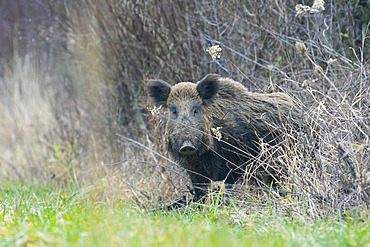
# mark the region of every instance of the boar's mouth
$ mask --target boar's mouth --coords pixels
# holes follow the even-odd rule
[[[188,156],[193,155],[197,152],[197,150],[191,141],[188,140],[184,141],[178,152],[182,155]]]

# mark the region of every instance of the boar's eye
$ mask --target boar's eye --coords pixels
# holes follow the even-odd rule
[[[198,116],[200,111],[199,107],[195,107],[191,110],[194,112],[192,112],[194,117]]]
[[[177,118],[178,113],[176,107],[172,106],[170,107],[169,108],[171,116],[172,119]]]

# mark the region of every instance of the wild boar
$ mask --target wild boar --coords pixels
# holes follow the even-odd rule
[[[165,138],[167,149],[172,158],[185,168],[189,175],[195,190],[195,198],[199,200],[205,193],[205,187],[212,181],[224,180],[228,184],[234,184],[245,172],[245,166],[259,154],[261,142],[271,145],[277,145],[279,138],[289,123],[295,123],[299,117],[299,113],[290,97],[283,93],[262,94],[249,92],[242,84],[231,79],[223,78],[216,74],[209,74],[197,83],[187,82],[182,82],[172,86],[163,80],[149,80],[147,84],[148,95],[157,106],[161,105],[168,109],[168,119],[165,132]]]

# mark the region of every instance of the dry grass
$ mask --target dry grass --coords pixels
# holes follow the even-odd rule
[[[3,178],[8,179],[16,177],[20,179],[26,178],[30,174],[36,178],[45,179],[46,175],[45,170],[50,153],[50,140],[53,135],[53,130],[57,124],[52,107],[48,98],[49,95],[53,89],[48,87],[40,79],[40,73],[43,71],[37,70],[28,57],[23,61],[19,60],[14,62],[14,65],[6,71],[7,76],[1,79],[1,109],[0,116],[1,120],[0,125],[0,154],[1,174]],[[45,169],[38,169],[42,166]]]
[[[304,13],[298,17],[295,11],[296,1],[266,1],[262,4],[239,1],[226,2],[200,1],[186,4],[181,1],[117,1],[83,0],[76,5],[75,1],[60,0],[66,4],[50,5],[48,0],[38,2],[53,15],[38,27],[40,35],[39,47],[50,49],[47,54],[36,49],[37,56],[52,57],[46,66],[33,57],[17,58],[4,71],[0,80],[0,164],[2,179],[32,180],[42,182],[55,181],[59,184],[89,184],[89,196],[97,200],[130,200],[147,209],[157,204],[170,201],[188,191],[189,180],[183,170],[169,160],[164,148],[163,137],[163,117],[148,117],[144,85],[147,79],[156,77],[175,83],[181,81],[195,81],[210,73],[218,73],[241,82],[252,91],[263,92],[282,91],[291,95],[307,114],[307,131],[299,133],[294,141],[288,136],[282,149],[266,147],[253,165],[271,166],[272,153],[282,167],[272,167],[282,174],[284,182],[279,191],[269,191],[250,184],[235,186],[233,190],[222,191],[225,199],[230,195],[245,199],[237,202],[247,207],[264,208],[272,202],[288,212],[306,213],[313,217],[324,217],[327,213],[368,206],[370,191],[370,82],[368,24],[369,6],[355,1],[339,1],[325,4],[325,9],[315,13]],[[206,50],[210,45],[220,45],[221,57],[213,60]]]

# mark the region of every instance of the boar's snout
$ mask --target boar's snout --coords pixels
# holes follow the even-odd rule
[[[185,141],[184,141],[179,151],[180,154],[188,156],[191,155],[195,154],[197,150],[191,141],[187,140]]]

